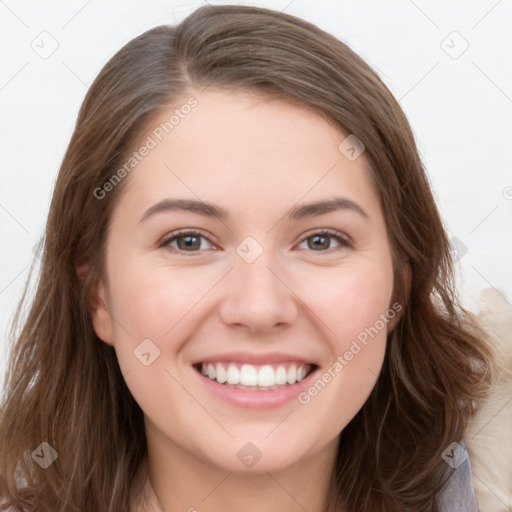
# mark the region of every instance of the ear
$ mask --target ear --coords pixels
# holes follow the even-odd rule
[[[408,260],[404,258],[403,268],[402,270],[405,280],[407,284],[408,290],[410,290],[412,281],[412,271]],[[390,333],[392,332],[403,315],[403,310],[404,306],[402,303],[400,311],[388,322],[387,328],[387,332]]]
[[[87,303],[94,330],[98,337],[106,343],[110,345],[114,346],[114,337],[113,320],[108,305],[106,288],[102,280],[100,278],[95,282],[90,284],[87,297]],[[82,285],[89,272],[89,265],[85,264],[77,268],[77,274]]]

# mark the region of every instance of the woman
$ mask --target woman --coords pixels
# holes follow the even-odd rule
[[[303,20],[267,9],[237,6],[201,7],[176,27],[159,26],[132,40],[107,63],[87,93],[55,187],[46,230],[44,260],[36,296],[14,346],[0,421],[0,493],[15,510],[62,511],[181,510],[448,511],[458,499],[465,511],[477,510],[464,438],[467,423],[492,381],[492,352],[485,342],[485,333],[459,303],[453,286],[450,247],[407,119],[390,92],[369,66],[343,43]]]

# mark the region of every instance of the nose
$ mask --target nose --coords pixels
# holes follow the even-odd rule
[[[225,324],[247,329],[252,332],[262,332],[282,328],[293,323],[299,315],[299,299],[287,282],[287,274],[269,249],[265,249],[253,262],[235,254],[234,267],[226,277],[224,284],[223,299],[220,309],[221,318]]]

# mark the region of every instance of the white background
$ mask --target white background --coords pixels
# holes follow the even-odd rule
[[[465,306],[477,312],[481,289],[490,288],[510,308],[512,300],[512,1],[494,0],[436,2],[423,0],[275,1],[233,2],[267,7],[302,17],[344,41],[375,69],[401,104],[411,124],[450,238],[455,236],[466,253],[460,252],[458,284]],[[7,347],[6,330],[27,279],[29,266],[34,256],[33,247],[42,235],[54,182],[85,93],[102,66],[129,40],[155,25],[177,23],[205,1],[113,0],[30,1],[2,0],[0,4],[0,34],[3,60],[0,71],[1,157],[0,221],[0,378],[4,376]],[[33,48],[49,52],[53,45],[59,45],[53,54],[43,59]]]

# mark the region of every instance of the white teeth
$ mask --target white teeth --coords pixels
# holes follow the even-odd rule
[[[235,366],[231,364],[228,368],[227,375],[227,383],[230,384],[239,384],[240,382],[240,373],[239,369]]]
[[[275,384],[278,385],[283,385],[287,383],[287,374],[286,370],[283,366],[279,366],[276,371],[275,374]]]
[[[227,380],[227,373],[222,365],[218,364],[216,366],[216,378],[218,382],[222,384],[226,382]]]
[[[258,385],[258,372],[254,366],[248,364],[244,364],[241,368],[240,373],[240,384],[247,386],[253,386]]]
[[[260,366],[256,366],[249,364],[244,364],[240,367],[232,363],[203,363],[201,367],[201,373],[212,380],[216,380],[220,384],[238,385],[242,388],[251,387],[271,388],[272,389],[281,386],[294,384],[305,378],[310,368],[310,365],[299,364],[295,363],[290,365],[287,371],[284,365],[273,366],[269,364]]]
[[[287,380],[289,384],[292,384],[296,382],[296,367],[292,365],[289,369],[287,373]]]
[[[258,375],[258,386],[273,386],[275,383],[275,374],[273,368],[269,365],[265,365],[260,368]]]

